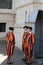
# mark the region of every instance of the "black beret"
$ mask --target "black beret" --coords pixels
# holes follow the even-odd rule
[[[28,28],[28,26],[24,26],[23,29]]]
[[[9,27],[9,30],[14,30],[14,28],[13,27]]]
[[[32,30],[32,27],[28,26],[29,29]]]

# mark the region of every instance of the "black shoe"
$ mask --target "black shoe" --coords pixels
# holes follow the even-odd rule
[[[29,63],[32,64],[32,61]]]
[[[24,58],[21,60],[26,61],[28,60]]]
[[[31,65],[33,63],[31,62],[29,63],[27,63],[27,65]]]
[[[14,64],[11,62],[7,62],[7,64]]]

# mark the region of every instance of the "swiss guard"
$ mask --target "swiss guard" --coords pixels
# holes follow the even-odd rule
[[[24,32],[22,40],[22,50],[24,54],[24,56],[23,60],[27,60],[26,51],[25,45],[26,45],[27,33],[28,33],[27,30],[28,27],[26,26],[23,27],[24,31]]]
[[[32,32],[32,27],[29,26],[28,29],[28,34],[26,46],[27,47],[27,51],[28,55],[26,56],[28,56],[28,60],[25,62],[28,64],[30,64],[32,61],[33,50],[34,40],[34,34]]]
[[[10,61],[12,54],[13,56],[14,51],[15,41],[15,37],[13,33],[14,29],[13,27],[9,27],[9,31],[6,36],[6,54],[8,55],[8,59],[7,63],[10,64],[12,64],[11,59]]]

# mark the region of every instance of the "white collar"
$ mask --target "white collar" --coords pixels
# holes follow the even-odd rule
[[[31,34],[33,32],[28,32]]]
[[[10,29],[9,32],[12,32]]]
[[[24,31],[27,32],[27,31],[28,30]]]

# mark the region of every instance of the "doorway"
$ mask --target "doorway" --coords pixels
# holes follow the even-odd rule
[[[38,13],[35,25],[35,57],[43,57],[43,9],[42,11],[40,10],[39,9]]]

